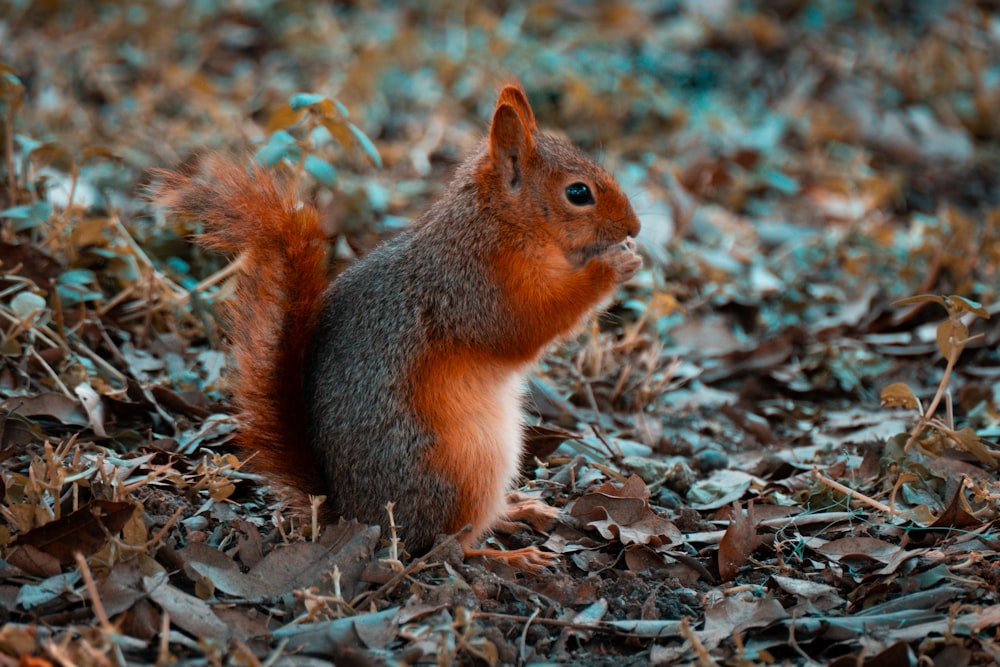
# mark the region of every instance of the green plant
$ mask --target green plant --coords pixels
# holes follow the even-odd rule
[[[266,128],[269,135],[267,142],[255,154],[257,161],[269,166],[285,161],[295,164],[296,178],[304,171],[325,187],[332,188],[336,182],[336,171],[330,163],[317,155],[315,149],[334,138],[344,149],[361,148],[375,166],[381,167],[381,158],[374,144],[356,125],[349,121],[347,108],[338,101],[312,93],[298,93],[291,96],[287,104],[279,108],[270,118]],[[297,139],[289,130],[295,127],[300,135]]]

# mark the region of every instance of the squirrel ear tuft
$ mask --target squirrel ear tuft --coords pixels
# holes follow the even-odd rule
[[[511,187],[517,187],[521,184],[523,166],[534,150],[534,140],[521,114],[510,104],[504,103],[498,105],[494,113],[489,136],[489,147],[491,160],[502,176],[505,182]]]
[[[507,84],[502,90],[499,96],[497,104],[497,108],[504,104],[507,104],[513,107],[521,117],[525,125],[529,131],[537,129],[537,125],[535,117],[523,89],[519,84]]]

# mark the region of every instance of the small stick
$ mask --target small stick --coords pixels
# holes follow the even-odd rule
[[[874,508],[889,514],[896,514],[895,510],[884,504],[877,501],[872,498],[831,479],[821,474],[817,467],[813,467],[813,475],[818,481]]]
[[[98,619],[104,633],[110,637],[115,634],[115,628],[110,622],[99,596],[94,579],[83,555],[79,551],[75,551],[74,557],[80,570],[84,583],[86,589],[91,599],[91,605],[94,612]]]

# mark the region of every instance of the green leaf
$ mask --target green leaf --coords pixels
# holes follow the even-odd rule
[[[46,306],[46,302],[44,298],[30,291],[22,291],[13,298],[10,303],[11,310],[22,320],[30,316],[37,318],[38,313],[44,310]]]
[[[321,95],[310,93],[299,93],[292,95],[289,99],[289,107],[294,111],[299,111],[316,104],[322,102],[325,98]]]
[[[93,287],[96,283],[96,276],[92,271],[85,269],[70,269],[58,277],[57,289],[63,304],[74,305],[84,301],[96,301],[103,299],[103,294]]]
[[[295,144],[295,139],[287,132],[283,130],[278,130],[269,137],[268,142],[255,153],[254,158],[258,163],[268,166],[272,166],[287,157],[294,157],[297,153],[297,147]]]
[[[310,154],[305,156],[304,165],[305,170],[319,182],[328,187],[334,187],[337,178],[335,169],[329,163],[322,159]]]
[[[382,161],[377,149],[374,144],[367,135],[352,123],[348,122],[347,124],[356,141],[368,156],[376,167],[382,168]]]
[[[33,204],[13,207],[0,212],[0,218],[4,217],[21,221],[13,226],[15,230],[19,231],[33,227],[45,222],[52,216],[52,207],[47,201],[40,201]]]
[[[15,141],[18,145],[23,153],[27,154],[45,143],[36,140],[26,135],[16,134],[14,136]]]

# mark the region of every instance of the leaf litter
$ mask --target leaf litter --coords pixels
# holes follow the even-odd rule
[[[353,8],[275,2],[238,11],[219,2],[177,12],[163,4],[112,2],[74,7],[19,2],[0,22],[1,56],[0,321],[0,664],[522,664],[544,660],[577,664],[993,665],[998,659],[997,537],[1000,375],[997,280],[1000,257],[1000,180],[997,176],[999,18],[991,3],[723,2],[542,4],[504,9],[469,5],[460,13],[387,6]],[[647,264],[602,317],[544,359],[531,383],[524,492],[561,509],[556,527],[488,538],[504,549],[536,544],[563,556],[555,567],[530,578],[486,562],[464,562],[453,535],[416,558],[390,536],[353,522],[323,527],[287,514],[228,443],[236,424],[226,393],[227,360],[213,311],[235,269],[192,249],[188,222],[161,219],[140,198],[148,168],[175,164],[202,150],[253,146],[264,162],[302,164],[303,191],[319,205],[340,267],[414,216],[441,188],[450,168],[477,138],[502,71],[520,76],[544,124],[601,156],[636,200]]]

